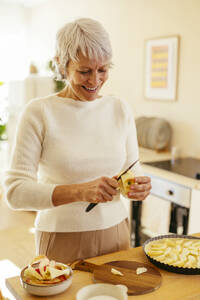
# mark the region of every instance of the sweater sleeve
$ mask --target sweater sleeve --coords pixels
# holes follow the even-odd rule
[[[39,182],[37,176],[38,168],[43,145],[45,130],[45,124],[43,118],[42,103],[37,100],[32,100],[26,107],[20,119],[18,127],[9,170],[6,171],[5,176],[4,189],[5,187],[6,199],[9,206],[14,209],[23,210],[41,210],[53,207],[52,200],[52,195],[55,185],[53,184],[44,184]]]
[[[124,107],[127,119],[127,138],[126,145],[127,157],[124,169],[128,168],[132,163],[138,159],[139,159],[139,153],[138,144],[136,127],[134,117],[132,113],[130,108],[127,103],[124,103]],[[139,161],[132,169],[132,170],[136,177],[137,176],[143,176],[143,172]]]

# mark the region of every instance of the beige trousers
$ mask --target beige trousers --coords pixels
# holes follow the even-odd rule
[[[69,232],[65,233],[59,232],[48,232],[36,231],[35,237],[36,247],[36,255],[40,255],[44,254],[50,259],[65,263],[71,263],[75,261],[80,259],[84,259],[101,255],[130,248],[130,239],[129,222],[127,218],[120,223],[114,226],[107,229],[101,230],[90,231],[82,232]]]

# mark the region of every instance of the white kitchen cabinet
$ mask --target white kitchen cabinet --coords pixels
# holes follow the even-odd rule
[[[178,205],[185,208],[188,212],[189,216],[188,221],[188,225],[187,234],[191,234],[196,233],[200,231],[200,188],[198,180],[192,180],[186,177],[175,174],[173,177],[171,172],[166,172],[165,175],[163,170],[160,171],[160,177],[159,174],[159,169],[155,167],[155,173],[152,167],[151,170],[147,167],[149,173],[145,172],[145,175],[152,177],[152,187],[151,194],[148,199],[144,201],[142,209],[141,222],[142,227],[146,229],[145,230],[147,235],[152,236],[160,234],[167,234],[169,230],[167,230],[170,220],[170,205],[173,204]],[[177,228],[177,233],[181,233],[181,228]]]
[[[144,163],[167,160],[171,160],[171,156],[170,152],[159,153],[148,149],[140,148],[140,162],[141,160],[144,174],[151,177],[152,181],[152,188],[151,193],[146,200],[143,201],[140,220],[140,231],[149,237],[164,234],[168,234],[171,229],[172,234],[175,226],[178,234],[191,234],[200,232],[200,180],[182,175],[171,171],[166,170],[146,164]],[[179,212],[176,224],[173,219],[174,216],[173,211],[175,210]]]
[[[9,155],[12,151],[12,147],[15,139],[16,128],[16,124],[17,124],[25,105],[32,99],[40,97],[46,96],[55,92],[54,89],[54,82],[52,77],[46,76],[41,76],[37,75],[31,75],[23,80],[15,80],[9,82],[8,93],[8,109],[9,115],[7,127],[8,143],[9,149],[8,147]]]
[[[191,196],[191,203],[189,215],[189,220],[188,233],[191,234],[195,233],[200,232],[200,190],[198,189],[192,189]]]
[[[146,200],[145,199],[142,203],[141,216],[141,225],[145,234],[149,236],[155,236],[159,234],[168,234],[169,232],[170,219],[171,211],[171,204],[170,202],[158,197],[154,195],[149,195]]]
[[[151,194],[147,200],[143,202],[142,206],[141,219],[141,223],[144,233],[149,236],[155,236],[161,234],[175,233],[180,234],[184,234],[188,233],[189,224],[190,220],[189,216],[191,205],[192,191],[191,187],[186,186],[171,180],[167,180],[166,178],[159,177],[158,173],[156,176],[149,173],[144,174],[151,177],[151,181],[152,185]]]
[[[0,141],[0,199],[2,199],[3,187],[4,177],[4,173],[5,171],[8,167],[8,142],[6,141]]]
[[[6,141],[0,141],[0,182],[2,181],[4,172],[5,170],[8,166],[8,142]]]

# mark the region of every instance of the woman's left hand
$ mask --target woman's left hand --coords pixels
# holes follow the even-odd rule
[[[147,176],[139,176],[134,178],[135,183],[130,186],[130,192],[128,192],[128,196],[131,200],[132,199],[139,201],[144,200],[150,193],[151,187],[151,178]]]

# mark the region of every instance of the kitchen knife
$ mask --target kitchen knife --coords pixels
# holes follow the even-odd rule
[[[121,177],[123,175],[131,169],[139,160],[138,158],[134,163],[133,163],[121,174],[119,174],[121,175],[117,177],[117,182]]]
[[[121,177],[123,175],[133,167],[139,160],[138,158],[137,160],[130,165],[122,174],[119,174],[121,175],[117,177],[117,182]],[[87,207],[85,211],[86,212],[88,212],[95,207],[98,203],[90,203]]]

